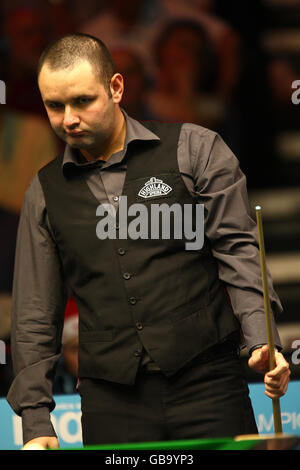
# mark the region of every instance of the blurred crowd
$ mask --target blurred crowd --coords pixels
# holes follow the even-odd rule
[[[15,246],[18,222],[24,194],[32,178],[42,166],[55,157],[63,148],[49,125],[36,82],[36,65],[41,52],[49,41],[65,33],[76,31],[92,34],[103,40],[110,49],[119,72],[123,74],[125,81],[125,90],[122,106],[133,117],[140,120],[154,119],[178,122],[192,122],[217,131],[237,156],[248,180],[249,188],[264,187],[280,184],[276,172],[277,158],[274,143],[275,116],[290,105],[290,83],[298,77],[295,69],[279,57],[269,57],[262,48],[261,35],[265,25],[264,1],[178,0],[55,0],[41,1],[2,0],[0,8],[0,79],[6,83],[6,104],[0,106],[0,233],[1,237],[0,264],[0,337],[6,344],[6,366],[0,365],[0,394],[5,396],[12,377],[9,346],[11,297]],[[66,312],[66,332],[63,338],[64,353],[58,369],[55,389],[56,393],[74,393],[76,384],[77,318],[76,304],[70,299]]]

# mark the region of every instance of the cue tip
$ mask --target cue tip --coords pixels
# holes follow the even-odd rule
[[[257,210],[261,210],[261,206],[260,205],[256,205],[255,209]]]

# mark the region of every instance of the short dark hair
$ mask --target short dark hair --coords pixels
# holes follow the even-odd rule
[[[112,77],[116,72],[115,64],[109,51],[105,44],[99,39],[90,35],[76,32],[64,35],[59,38],[52,41],[42,53],[39,59],[37,67],[37,79],[44,64],[48,65],[50,69],[55,70],[64,69],[70,67],[83,60],[87,60],[94,68],[105,88],[110,92],[110,82]]]

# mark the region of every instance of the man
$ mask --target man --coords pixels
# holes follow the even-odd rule
[[[99,40],[79,33],[65,36],[52,43],[41,56],[38,69],[38,83],[52,128],[66,143],[65,152],[43,168],[33,180],[26,193],[19,228],[15,271],[12,344],[16,376],[7,398],[15,412],[22,416],[24,443],[33,442],[50,447],[59,446],[48,414],[55,406],[52,395],[52,380],[61,349],[61,335],[68,288],[72,291],[79,313],[79,390],[82,401],[83,444],[230,436],[257,431],[237,352],[238,346],[245,345],[250,353],[249,365],[266,373],[268,355],[264,323],[264,313],[255,225],[248,213],[244,176],[230,150],[214,132],[192,124],[176,124],[140,123],[130,118],[120,107],[124,85],[122,76],[116,72],[107,49]],[[194,210],[203,203],[205,218],[205,235],[202,246],[195,249],[186,249],[187,236],[169,238],[161,236],[129,236],[129,225],[136,222],[134,210],[151,209],[158,203],[183,209],[193,207],[192,226],[198,225]],[[286,392],[289,377],[288,365],[281,353],[276,352],[276,369],[265,375],[266,395],[277,398]],[[270,295],[274,313],[280,313],[281,307],[270,280]],[[128,233],[124,231],[121,206],[126,201],[128,209]],[[144,216],[139,225],[155,224]],[[104,209],[111,213],[112,226],[104,215]],[[106,220],[110,236],[104,237]],[[275,324],[276,344],[281,347]],[[119,207],[120,218],[114,217]]]

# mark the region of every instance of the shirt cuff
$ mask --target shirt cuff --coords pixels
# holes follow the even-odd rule
[[[243,316],[240,318],[243,337],[243,346],[246,346],[248,353],[255,347],[258,345],[262,345],[267,344],[267,335],[266,330],[265,315],[263,311],[258,311],[248,315]],[[281,342],[278,330],[276,325],[274,319],[272,319],[273,332],[274,342],[275,346],[279,349],[282,347]]]
[[[36,408],[25,408],[22,412],[23,443],[23,445],[30,440],[35,438],[44,436],[57,437],[50,419],[50,413],[48,407],[40,407]]]
[[[252,347],[249,351],[249,356],[251,356],[253,351],[262,347],[267,343],[262,343],[264,344],[259,344],[255,346]]]
[[[252,347],[249,351],[249,356],[251,356],[252,352],[257,349],[261,348],[266,344],[268,343],[262,343],[264,344],[259,344],[255,346]],[[279,346],[275,345],[275,350],[280,351],[282,350],[281,346]]]

